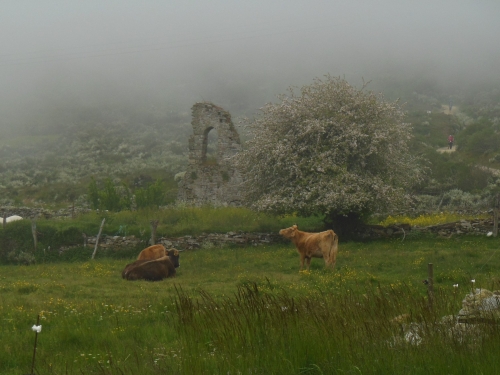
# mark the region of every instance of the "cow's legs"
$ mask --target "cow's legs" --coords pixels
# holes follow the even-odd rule
[[[306,257],[307,269],[307,271],[309,271],[311,259],[311,257]]]
[[[305,255],[301,253],[300,254],[300,271],[302,271],[304,266]]]
[[[336,262],[336,257],[332,257],[334,258],[330,261],[328,261],[325,257],[325,266],[327,267],[331,267],[329,268],[334,269]]]
[[[331,264],[332,269],[334,269],[336,264],[336,252],[335,254],[334,252],[333,257]]]

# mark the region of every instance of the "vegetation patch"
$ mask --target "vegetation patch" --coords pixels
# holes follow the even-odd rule
[[[413,218],[406,216],[392,216],[390,215],[385,219],[378,224],[386,226],[404,223],[409,224],[412,226],[423,227],[442,224],[455,222],[461,220],[465,220],[481,218],[485,218],[489,215],[485,214],[479,215],[465,215],[456,213],[444,212],[433,214],[422,214],[417,217]]]
[[[453,318],[461,308],[462,299],[474,288],[500,289],[500,281],[494,270],[499,268],[498,239],[484,237],[447,240],[435,239],[386,240],[367,243],[355,242],[341,243],[337,269],[328,271],[321,260],[313,260],[310,272],[298,272],[299,258],[293,245],[237,248],[216,248],[183,252],[176,278],[159,282],[129,281],[121,279],[121,271],[137,254],[121,259],[102,259],[24,266],[0,266],[0,312],[3,318],[0,322],[3,349],[0,353],[0,374],[25,373],[31,364],[32,327],[39,315],[42,330],[39,334],[35,368],[40,373],[160,374],[244,373],[251,369],[255,373],[300,373],[306,371],[326,373],[348,373],[358,369],[362,373],[413,373],[461,373],[464,368],[469,372],[494,373],[500,336],[496,325],[479,325],[472,335],[462,331],[458,337]],[[425,283],[428,262],[434,265],[434,298],[431,309]],[[471,258],[470,251],[478,255]]]

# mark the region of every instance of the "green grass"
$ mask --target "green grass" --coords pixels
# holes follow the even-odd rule
[[[485,327],[484,339],[478,341],[478,336],[461,340],[443,334],[443,325],[435,324],[444,316],[458,313],[462,299],[470,290],[470,278],[476,279],[476,287],[500,290],[498,238],[463,237],[449,240],[409,236],[404,240],[341,243],[337,266],[334,272],[325,269],[322,259],[313,259],[310,273],[299,273],[299,258],[292,244],[241,248],[220,248],[182,252],[177,277],[159,282],[131,282],[121,279],[121,270],[136,254],[124,254],[123,259],[111,259],[98,252],[96,260],[38,264],[30,266],[0,266],[0,373],[5,375],[29,373],[35,335],[30,329],[40,314],[43,331],[39,334],[35,374],[327,374],[492,374],[496,372],[499,335],[497,327]],[[410,314],[413,322],[424,323],[427,330],[423,345],[416,346],[403,342],[400,325],[391,323],[391,319],[401,314]],[[427,263],[434,264],[435,296],[434,310],[429,311],[425,285],[421,281],[427,277]],[[70,251],[83,253],[79,248]]]

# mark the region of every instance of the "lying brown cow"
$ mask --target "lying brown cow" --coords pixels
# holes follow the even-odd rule
[[[129,280],[137,280],[141,279],[151,281],[159,281],[171,277],[175,277],[176,273],[176,268],[180,266],[179,259],[179,251],[174,249],[167,252],[167,255],[157,259],[149,260],[142,259],[126,265],[125,269],[122,272],[122,278]]]
[[[333,230],[329,230],[317,233],[309,233],[298,230],[297,225],[294,225],[288,228],[280,230],[279,234],[286,238],[291,239],[295,245],[300,255],[300,270],[302,271],[305,259],[307,262],[307,270],[309,270],[311,258],[324,258],[326,266],[330,266],[333,270],[335,266],[337,253],[338,253],[338,237]]]
[[[138,260],[149,260],[158,259],[163,257],[167,255],[165,247],[161,244],[157,244],[148,247],[142,250],[139,255],[137,259]]]

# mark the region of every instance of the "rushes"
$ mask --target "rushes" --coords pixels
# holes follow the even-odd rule
[[[314,367],[326,373],[342,369],[347,371],[355,366],[362,370],[375,369],[381,373],[391,373],[404,356],[411,363],[433,361],[436,368],[445,368],[450,366],[448,359],[439,354],[446,350],[452,357],[460,358],[466,349],[475,351],[469,353],[471,363],[478,360],[481,347],[477,345],[477,332],[470,336],[464,335],[458,340],[454,331],[455,321],[441,318],[456,306],[456,299],[444,292],[437,290],[435,310],[429,310],[427,301],[416,290],[404,285],[397,289],[370,288],[362,295],[350,293],[345,291],[295,298],[282,291],[276,294],[264,293],[254,284],[239,287],[234,296],[216,300],[206,292],[200,290],[198,299],[190,298],[179,289],[177,298],[178,318],[175,324],[182,350],[190,355],[179,363],[185,371],[196,362],[195,368],[221,368],[232,373],[244,373],[244,369],[253,368],[258,373],[285,373],[284,368],[299,370]],[[483,337],[498,342],[498,337],[490,333],[499,331],[494,328]]]

